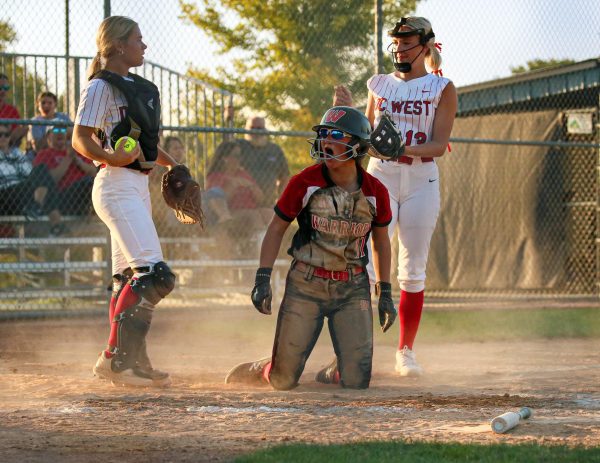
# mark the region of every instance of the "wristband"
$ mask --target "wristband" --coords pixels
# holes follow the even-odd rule
[[[381,282],[381,281],[376,283],[375,288],[375,293],[378,297],[379,296],[383,294],[387,294],[391,296],[392,290],[391,283],[387,282]]]
[[[257,270],[255,278],[255,281],[261,280],[266,278],[269,279],[271,278],[272,270],[272,268],[264,267],[262,267]]]

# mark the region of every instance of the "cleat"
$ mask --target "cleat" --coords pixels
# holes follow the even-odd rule
[[[267,384],[267,383],[263,376],[263,370],[271,361],[271,357],[267,357],[256,361],[241,363],[230,370],[225,379],[225,384],[240,383],[251,385],[256,385]]]
[[[98,359],[93,369],[93,374],[101,379],[109,380],[113,374],[111,367],[112,359],[106,357],[106,352],[102,351],[99,355]]]
[[[102,351],[93,369],[93,374],[102,379],[109,380],[116,386],[156,387],[166,387],[171,384],[171,380],[168,374],[155,370],[146,370],[141,367],[130,368],[119,372],[113,371],[113,359],[116,357],[106,358],[106,351]]]
[[[156,369],[154,369],[147,354],[146,343],[144,338],[137,360],[137,365],[135,369],[139,372],[138,375],[149,377],[153,382],[155,387],[166,387],[171,385],[171,381],[169,373]]]
[[[151,379],[153,387],[167,387],[171,385],[171,379],[169,373],[159,370],[155,369],[150,366],[149,368],[144,366],[139,365],[133,370],[137,376],[144,377]]]
[[[417,362],[415,353],[405,345],[404,348],[396,352],[396,360],[395,371],[401,375],[399,376],[410,377],[417,377],[422,375],[423,371],[421,367]]]
[[[339,384],[340,378],[337,361],[337,356],[329,365],[322,369],[316,374],[315,379],[318,382],[326,384]]]

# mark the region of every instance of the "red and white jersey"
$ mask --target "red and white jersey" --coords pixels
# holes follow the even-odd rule
[[[331,270],[344,270],[351,267],[366,266],[368,259],[366,244],[373,226],[386,227],[390,222],[392,217],[388,193],[383,184],[360,167],[358,169],[358,181],[360,188],[355,192],[349,193],[332,182],[325,163],[310,166],[291,178],[286,188],[275,206],[275,212],[281,219],[290,222],[297,218],[299,229],[293,238],[291,247],[287,252],[297,260],[316,267],[321,267]]]
[[[428,74],[420,78],[404,81],[392,73],[375,75],[368,80],[367,87],[374,97],[375,120],[374,127],[378,123],[382,113],[387,112],[402,135],[406,146],[421,144],[425,143],[431,139],[435,114],[444,89],[450,80],[446,78],[432,74]]]

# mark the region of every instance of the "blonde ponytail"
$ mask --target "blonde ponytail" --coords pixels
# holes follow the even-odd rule
[[[88,74],[87,72],[88,79],[102,69],[101,62],[101,58],[100,53],[97,53],[94,57],[88,69]]]
[[[97,54],[93,59],[88,70],[88,78],[104,68],[108,59],[117,53],[119,46],[119,42],[125,42],[137,24],[134,20],[124,16],[112,16],[103,20],[98,29],[96,37]]]
[[[428,49],[425,58],[425,63],[428,68],[432,73],[437,74],[441,70],[442,58],[439,50],[437,46],[442,46],[435,43],[435,38],[431,38],[427,44]]]

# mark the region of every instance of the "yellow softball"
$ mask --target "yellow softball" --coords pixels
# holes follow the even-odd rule
[[[115,150],[119,148],[122,143],[124,143],[123,150],[128,153],[134,150],[137,144],[136,140],[130,137],[126,136],[124,137],[119,138],[115,146]]]

